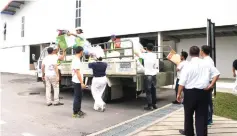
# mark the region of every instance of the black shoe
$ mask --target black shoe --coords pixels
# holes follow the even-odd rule
[[[171,103],[175,104],[181,104],[176,100]]]
[[[153,106],[152,104],[153,109],[157,109],[157,107],[155,103]]]
[[[154,109],[150,106],[146,106],[148,107],[144,107],[144,110],[150,111]]]
[[[79,111],[78,114],[80,116],[85,116],[87,114],[85,112],[81,111]]]
[[[49,103],[48,105],[47,103],[47,106],[51,106],[52,104],[53,103]]]
[[[179,132],[181,135],[185,135],[185,131],[183,130],[179,130]]]
[[[61,102],[54,104],[54,106],[60,106],[65,104],[63,103],[59,103]]]

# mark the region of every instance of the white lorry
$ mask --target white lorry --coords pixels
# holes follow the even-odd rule
[[[107,61],[108,65],[106,72],[108,82],[107,86],[103,95],[103,99],[107,102],[111,100],[120,98],[124,96],[125,94],[129,94],[136,97],[144,92],[144,88],[143,81],[144,73],[142,70],[138,70],[139,68],[139,64],[137,59],[135,59],[134,52],[135,48],[134,44],[140,44],[139,38],[131,38],[127,39],[121,39],[121,45],[127,45],[122,47],[114,49],[108,49],[108,45],[112,42],[101,43],[91,46],[100,46],[104,49],[105,53],[105,58],[104,56],[103,61]],[[163,86],[170,85],[174,85],[174,65],[169,61],[164,58],[158,58],[158,54],[161,53],[163,54],[166,51],[162,52],[157,52],[157,62],[158,60],[160,65],[159,69],[159,73],[157,75],[157,88]],[[60,82],[60,88],[72,86],[71,77],[71,62],[73,55],[73,49],[69,47],[66,51],[66,55],[63,61],[59,64]],[[92,70],[88,68],[88,60],[83,55],[82,62],[82,69],[84,76],[84,81],[90,90],[92,78]],[[37,81],[42,81],[42,77],[41,66],[43,58],[47,55],[47,46],[42,52],[37,62]],[[110,51],[119,53],[119,55],[115,56],[108,55]],[[169,46],[162,46],[162,48],[168,48],[170,51],[171,47]]]

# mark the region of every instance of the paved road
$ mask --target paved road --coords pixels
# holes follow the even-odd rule
[[[144,95],[142,95],[137,99],[123,99],[111,102],[107,105],[107,109],[105,113],[101,113],[97,112],[92,109],[93,105],[93,100],[89,92],[85,93],[83,100],[82,108],[87,114],[86,118],[80,119],[75,119],[71,117],[72,111],[72,90],[70,89],[62,91],[61,94],[63,97],[62,101],[65,105],[57,107],[52,106],[48,108],[45,104],[45,95],[43,85],[42,83],[35,82],[35,77],[31,76],[11,74],[1,73],[1,85],[0,89],[1,99],[1,117],[0,121],[1,129],[1,136],[75,136],[86,135],[98,131],[116,124],[127,120],[145,113],[143,110],[145,99]],[[174,92],[171,90],[166,91],[158,92],[158,106],[161,107],[169,103],[172,101]],[[28,95],[30,91],[33,95]]]

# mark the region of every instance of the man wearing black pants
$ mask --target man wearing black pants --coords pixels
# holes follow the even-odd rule
[[[80,46],[78,46],[74,48],[74,51],[76,54],[73,59],[72,64],[72,80],[74,87],[74,93],[73,110],[73,117],[77,118],[78,117],[82,117],[86,114],[81,110],[82,92],[82,88],[83,89],[86,87],[84,83],[83,82],[83,75],[80,70],[81,66],[81,62],[80,59],[83,54],[83,48]]]
[[[211,50],[210,46],[205,45],[204,44],[201,48],[200,54],[204,61],[207,65],[210,65],[214,67],[215,66],[214,63],[213,59],[209,56],[211,52]],[[213,108],[212,93],[213,89],[212,87],[209,91],[208,104],[209,102],[208,109],[208,120],[207,118],[208,125],[211,125],[213,122],[212,116],[213,114]],[[212,78],[210,81],[211,83]]]
[[[199,58],[200,49],[196,46],[192,46],[189,51],[190,55],[192,58],[190,62],[184,67],[183,71],[180,76],[179,87],[178,91],[177,100],[179,102],[181,102],[181,94],[184,88],[185,88],[184,95],[185,97],[184,101],[185,123],[185,129],[184,133],[180,133],[188,136],[194,136],[193,119],[194,111],[195,113],[195,117],[196,135],[199,136],[207,136],[208,132],[207,131],[207,122],[208,114],[207,116],[208,108],[208,98],[209,94],[208,90],[210,90],[214,85],[218,79],[218,78],[220,74],[218,70],[214,67],[210,65],[207,65],[203,60]],[[211,83],[209,82],[212,78],[213,79]]]
[[[158,62],[156,54],[152,52],[154,45],[152,43],[148,43],[147,46],[147,51],[144,50],[142,54],[139,56],[137,53],[136,55],[143,59],[144,59],[144,70],[145,76],[144,83],[146,94],[147,101],[148,105],[143,109],[148,110],[157,109],[156,102],[156,76],[158,72]]]
[[[177,73],[177,77],[175,89],[176,94],[175,97],[177,98],[179,82],[180,74],[181,73],[183,68],[187,62],[186,60],[188,56],[188,53],[184,51],[182,51],[181,54],[180,58],[181,56],[181,62],[178,64],[176,69]],[[175,104],[179,104],[181,103],[177,102],[177,100],[176,100],[171,103]]]

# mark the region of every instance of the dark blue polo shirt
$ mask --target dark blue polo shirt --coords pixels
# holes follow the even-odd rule
[[[103,62],[92,62],[94,63],[89,63],[89,69],[90,67],[93,71],[93,76],[96,77],[102,77],[106,75],[107,63]]]

